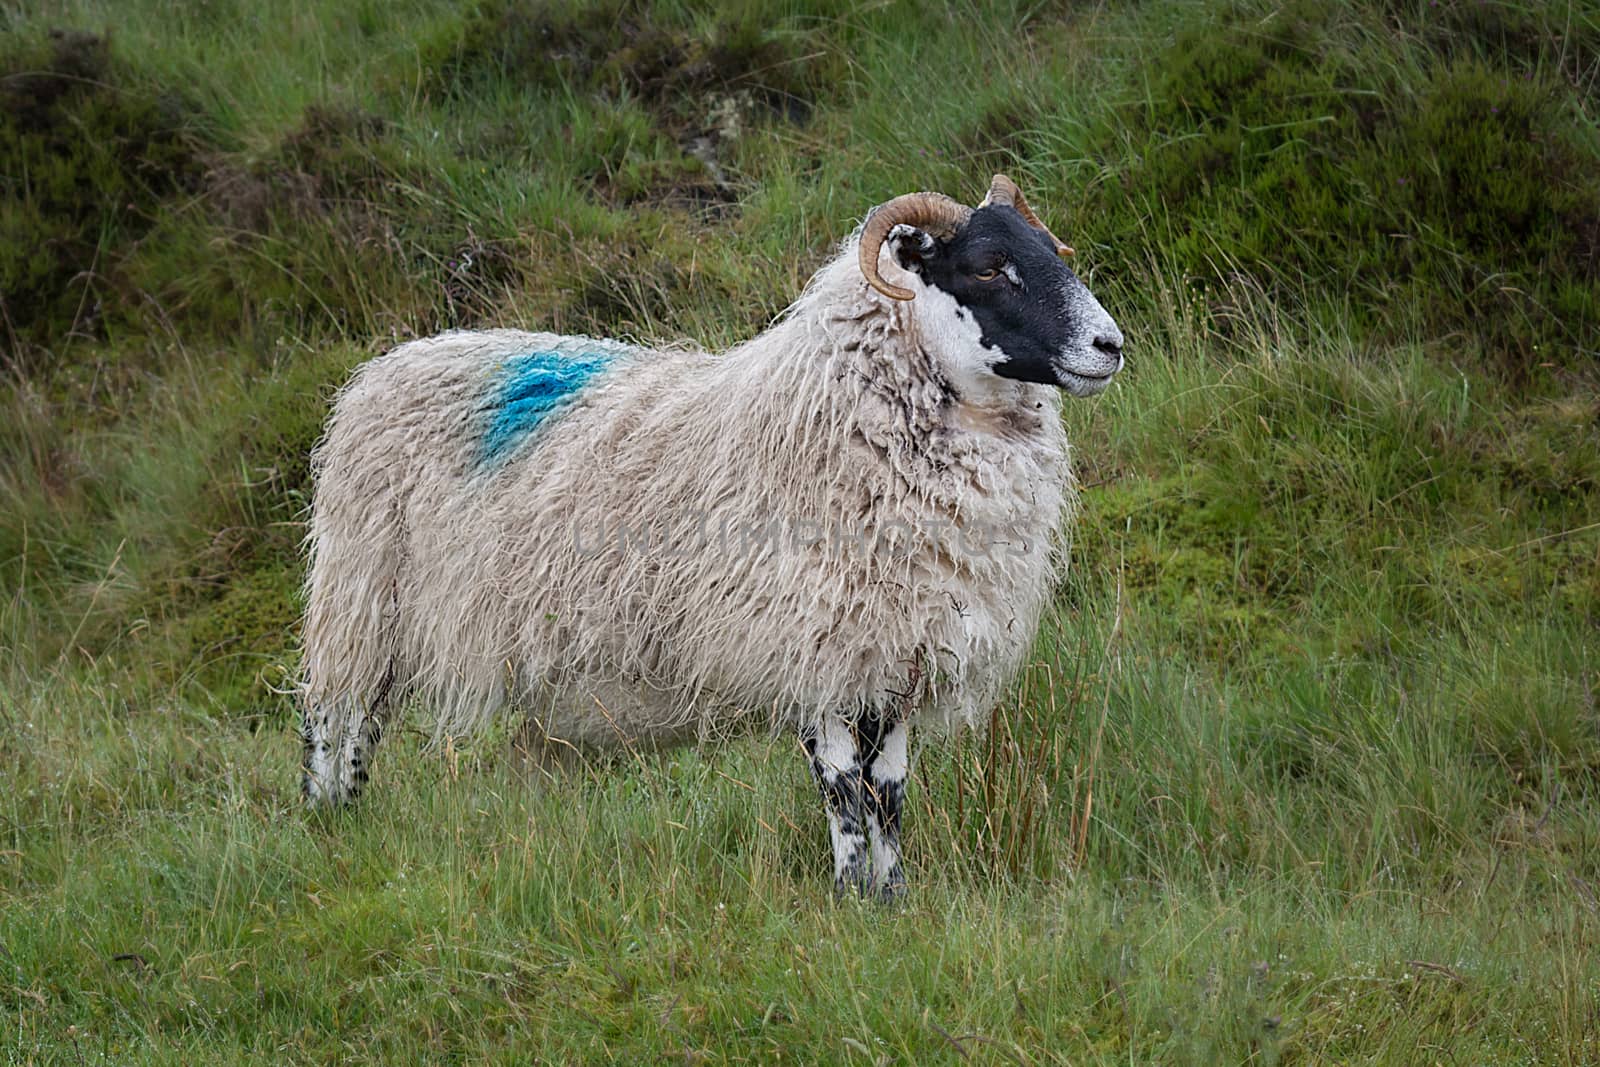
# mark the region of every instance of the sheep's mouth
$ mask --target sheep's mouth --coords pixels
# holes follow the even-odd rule
[[[1115,371],[1104,375],[1096,375],[1063,369],[1059,371],[1059,386],[1073,395],[1083,397],[1097,395],[1105,390],[1116,373]]]

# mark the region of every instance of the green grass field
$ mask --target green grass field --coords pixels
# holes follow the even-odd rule
[[[51,0],[0,6],[0,1053],[4,1063],[599,1062],[1600,1064],[1600,6],[1590,0],[1385,0],[907,5],[836,0],[749,0],[711,12],[690,4],[290,0]],[[795,741],[765,737],[547,774],[519,763],[507,732],[431,748],[425,713],[395,735],[358,810],[311,817],[299,808],[293,678],[307,461],[333,391],[357,362],[413,335],[488,323],[722,346],[762,328],[873,204],[921,187],[975,200],[998,169],[1015,176],[1128,337],[1129,367],[1104,397],[1066,405],[1084,497],[1070,568],[1026,670],[986,731],[921,749],[907,808],[912,894],[896,908],[831,900],[825,821]]]

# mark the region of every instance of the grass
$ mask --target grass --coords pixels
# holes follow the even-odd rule
[[[575,9],[532,2],[248,5],[59,0],[0,14],[1,185],[0,390],[0,1051],[17,1063],[574,1061],[1590,1063],[1600,1059],[1600,370],[1594,346],[1600,11],[1588,3],[1209,4],[864,6],[800,0],[719,8],[604,0]],[[1130,338],[1130,368],[1101,400],[1066,405],[1084,495],[1072,566],[1026,670],[984,734],[922,748],[908,804],[912,896],[897,910],[830,902],[820,806],[788,737],[605,762],[552,777],[521,765],[503,733],[430,750],[422,717],[395,738],[360,811],[310,818],[298,808],[291,700],[306,463],[333,389],[368,354],[436,328],[492,323],[724,344],[761,328],[871,203],[922,186],[971,197],[1001,168],[1017,176]]]

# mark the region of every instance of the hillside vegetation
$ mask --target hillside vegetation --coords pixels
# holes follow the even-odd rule
[[[679,2],[47,0],[0,9],[0,1054],[17,1063],[446,1062],[1596,1063],[1600,1050],[1600,7],[1592,0],[1419,0],[939,4],[755,0],[714,7]],[[1014,176],[1127,334],[1129,367],[1102,399],[1065,405],[1084,497],[1071,565],[1026,671],[985,732],[921,750],[908,806],[909,900],[897,909],[831,902],[822,812],[793,739],[752,737],[719,749],[599,763],[556,776],[522,765],[505,733],[428,748],[425,716],[393,738],[360,810],[317,818],[300,811],[292,698],[308,455],[336,388],[360,361],[410,336],[490,324],[723,346],[762,328],[875,202],[921,187],[975,200],[997,170]]]

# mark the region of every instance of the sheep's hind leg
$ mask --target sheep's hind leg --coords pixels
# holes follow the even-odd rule
[[[906,885],[902,864],[900,837],[902,810],[909,767],[908,748],[908,727],[905,721],[896,721],[870,716],[862,719],[857,728],[861,763],[864,770],[863,805],[870,844],[875,890],[881,900],[892,901],[903,895]]]
[[[392,670],[383,677],[376,694],[363,711],[351,706],[307,706],[302,731],[304,747],[303,766],[303,793],[308,803],[314,806],[332,806],[356,800],[368,781],[372,757],[380,741],[387,714],[393,679]]]
[[[812,770],[827,806],[834,861],[834,891],[837,898],[853,892],[865,895],[871,888],[870,860],[864,824],[862,767],[855,734],[847,723],[836,714],[825,714],[817,725],[803,733],[803,741],[810,759]]]

